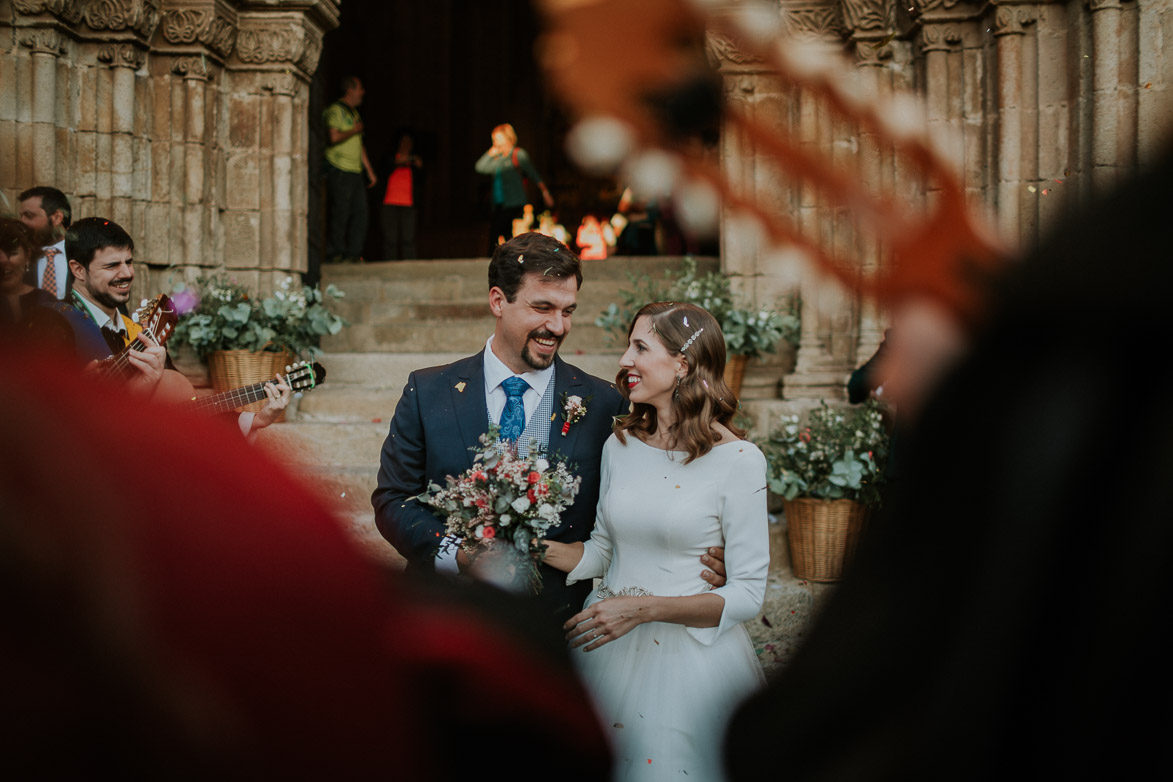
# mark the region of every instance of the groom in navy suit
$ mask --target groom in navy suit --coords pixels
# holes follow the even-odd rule
[[[489,266],[489,307],[496,320],[494,332],[482,352],[445,366],[416,370],[409,378],[395,412],[382,450],[378,486],[372,497],[378,529],[415,568],[433,562],[437,571],[454,571],[467,565],[465,552],[439,551],[445,534],[443,521],[415,498],[432,482],[444,485],[446,475],[458,475],[471,467],[474,454],[469,449],[494,421],[505,430],[521,430],[516,440],[523,455],[535,439],[550,453],[568,461],[582,478],[580,493],[547,537],[564,542],[582,541],[590,536],[598,500],[601,448],[612,430],[613,416],[626,414],[628,405],[612,385],[564,362],[556,353],[570,330],[582,276],[580,261],[564,244],[538,233],[526,233],[497,247]],[[562,620],[579,610],[590,588],[589,582],[566,587],[564,574],[542,565],[540,569],[543,585],[539,599]],[[586,399],[586,414],[563,434],[562,394]]]

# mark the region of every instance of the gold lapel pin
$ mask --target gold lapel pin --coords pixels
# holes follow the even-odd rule
[[[465,390],[466,384],[463,380],[455,385],[456,390],[461,393]]]

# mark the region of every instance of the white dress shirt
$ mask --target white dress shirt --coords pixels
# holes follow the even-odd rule
[[[483,372],[485,380],[484,390],[487,409],[491,420],[499,423],[507,401],[507,394],[500,384],[506,379],[516,376],[526,381],[528,386],[523,395],[523,405],[527,424],[528,423],[554,377],[554,363],[542,370],[534,370],[518,375],[510,369],[493,353],[492,346],[494,337],[490,336],[485,345],[483,364]],[[448,535],[436,554],[435,565],[437,571],[452,574],[457,573],[456,551],[460,541]]]

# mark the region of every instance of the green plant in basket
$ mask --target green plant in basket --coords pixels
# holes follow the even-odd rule
[[[794,415],[783,418],[781,425],[760,445],[767,459],[769,489],[789,500],[802,497],[816,499],[852,499],[867,505],[879,504],[889,446],[889,436],[884,423],[880,403],[870,399],[866,404],[855,408],[831,408],[824,402],[804,418]]]
[[[219,350],[287,352],[314,360],[322,353],[316,344],[321,336],[337,334],[347,322],[329,309],[329,304],[345,295],[331,284],[325,291],[309,286],[294,287],[292,277],[286,277],[271,296],[259,299],[243,286],[222,272],[200,278],[194,285],[177,285],[172,298],[182,313],[172,338],[177,344],[189,344],[202,359]]]
[[[781,312],[770,308],[750,309],[737,306],[731,288],[731,276],[715,272],[698,274],[695,258],[686,257],[680,270],[666,270],[662,280],[628,271],[627,276],[632,288],[619,290],[621,303],[612,303],[595,319],[595,325],[607,330],[614,342],[621,344],[626,338],[627,330],[636,312],[651,301],[676,301],[693,303],[707,310],[721,324],[728,354],[754,357],[773,352],[782,339],[797,345],[800,322],[792,311]]]

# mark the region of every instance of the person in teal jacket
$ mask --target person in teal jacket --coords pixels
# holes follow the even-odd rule
[[[476,163],[475,170],[479,173],[492,176],[490,238],[492,247],[512,238],[512,221],[520,217],[527,202],[526,179],[536,183],[540,190],[547,208],[553,208],[554,202],[549,191],[525,150],[517,146],[517,136],[511,124],[501,124],[492,130],[492,145]]]

